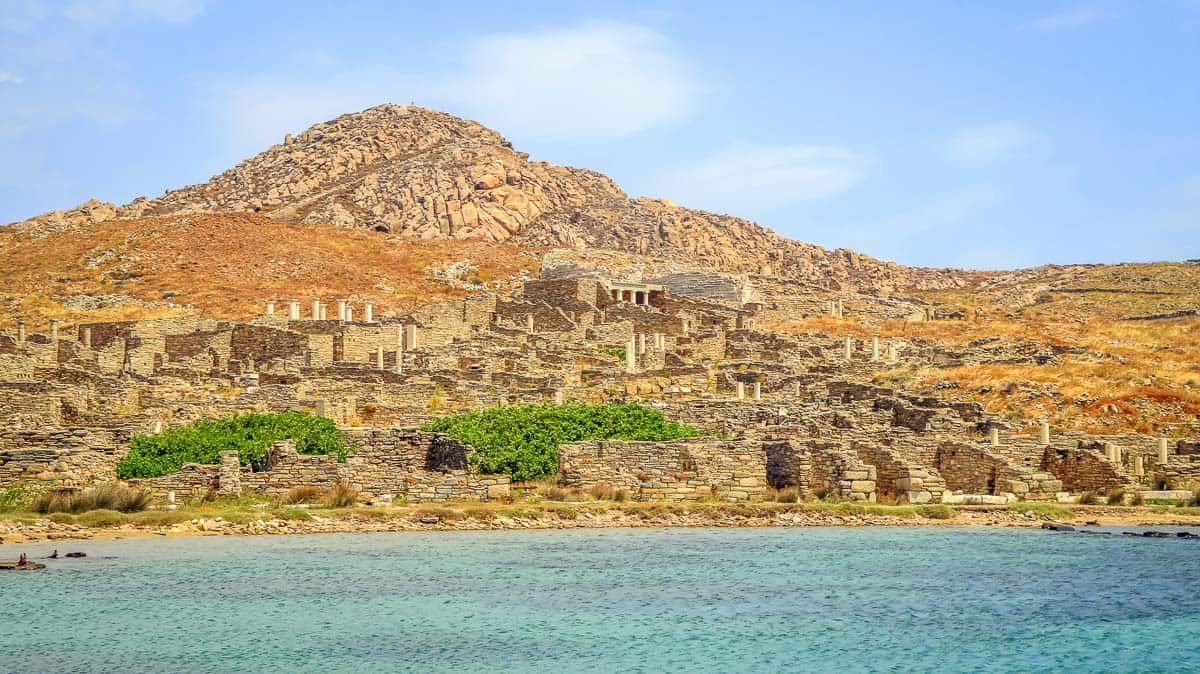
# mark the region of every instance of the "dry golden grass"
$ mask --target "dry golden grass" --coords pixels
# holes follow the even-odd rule
[[[223,214],[215,215],[102,222],[81,231],[64,231],[34,240],[10,230],[0,229],[0,312],[0,329],[23,317],[35,331],[53,317],[71,322],[145,319],[176,315],[190,304],[198,314],[219,318],[238,318],[261,312],[263,300],[297,298],[307,313],[309,297],[351,297],[354,301],[373,300],[379,314],[410,311],[424,304],[466,296],[466,292],[428,277],[425,270],[468,258],[478,267],[478,278],[485,281],[512,278],[522,269],[536,270],[540,250],[523,250],[513,245],[445,240],[430,242],[322,225],[301,226],[282,223],[255,214]],[[131,298],[137,303],[89,311],[71,309],[55,298],[88,294],[117,295]]]
[[[1159,314],[1200,307],[1200,264],[1159,263],[1020,272],[1014,282],[981,290],[968,288],[924,293],[922,297],[937,304],[961,309],[967,319],[920,322],[893,320],[871,323],[855,316],[843,319],[811,318],[771,327],[793,333],[824,332],[831,335],[898,337],[916,343],[938,343],[958,350],[979,339],[1024,340],[1049,347],[1070,347],[1083,353],[1063,353],[1058,364],[989,364],[937,367],[907,364],[878,374],[877,381],[948,398],[981,402],[985,408],[1031,430],[1041,418],[1049,418],[1057,426],[1100,432],[1134,431],[1159,433],[1170,424],[1200,420],[1200,316],[1148,321],[1121,320],[1126,317]],[[1069,288],[1103,288],[1103,292],[1072,293],[1048,291],[1049,286]]]

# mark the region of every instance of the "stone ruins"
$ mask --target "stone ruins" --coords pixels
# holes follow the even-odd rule
[[[779,285],[751,290],[716,274],[688,273],[645,279],[616,279],[560,270],[526,282],[514,298],[485,293],[399,315],[379,315],[371,302],[349,298],[268,298],[259,315],[238,322],[191,317],[72,325],[18,326],[0,337],[0,486],[26,481],[70,487],[116,480],[115,468],[134,435],[159,433],[172,426],[249,411],[303,410],[328,417],[346,431],[356,450],[344,464],[332,456],[299,455],[289,440],[271,446],[264,469],[255,473],[227,454],[218,465],[187,465],[177,474],[135,482],[162,499],[205,494],[280,494],[297,485],[323,487],[348,479],[369,500],[489,500],[509,495],[508,477],[473,473],[468,458],[471,448],[451,438],[415,430],[432,418],[459,411],[525,403],[634,401],[662,410],[668,418],[704,429],[709,437],[660,442],[592,441],[561,446],[559,480],[565,487],[611,486],[639,500],[754,500],[770,489],[796,488],[802,497],[834,495],[850,500],[961,504],[1070,499],[1083,492],[1152,491],[1162,484],[1200,486],[1200,443],[1196,427],[1183,427],[1169,439],[1139,435],[1100,436],[1058,431],[1046,424],[1029,436],[973,403],[951,403],[873,384],[871,376],[901,361],[988,358],[986,348],[966,354],[933,353],[927,345],[841,334],[786,335],[763,328],[771,317],[883,312],[918,320],[942,320],[926,307],[889,298],[861,307],[832,290]],[[1054,355],[1003,353],[995,358],[1049,358]]]

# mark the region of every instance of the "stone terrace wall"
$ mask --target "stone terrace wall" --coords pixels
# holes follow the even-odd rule
[[[877,492],[892,496],[903,502],[914,503],[940,503],[946,488],[946,482],[935,469],[910,465],[895,452],[881,446],[855,443],[853,449],[866,463],[875,467],[877,472],[876,482]]]
[[[811,455],[811,485],[814,490],[820,489],[844,499],[872,502],[876,501],[876,478],[877,474],[875,466],[865,463],[853,452],[836,444],[813,440],[806,443]]]
[[[292,440],[277,441],[268,450],[262,471],[255,472],[246,467],[237,467],[235,454],[231,458],[223,454],[221,465],[185,464],[180,472],[156,478],[129,481],[161,499],[169,492],[175,492],[177,498],[192,498],[211,492],[222,494],[253,493],[280,498],[294,487],[307,486],[328,490],[341,480],[346,479],[359,490],[361,501],[388,501],[399,495],[413,502],[456,500],[483,501],[507,497],[510,479],[505,475],[479,474],[470,471],[467,460],[471,447],[443,435],[402,428],[361,428],[347,430],[347,436],[357,449],[344,463],[338,462],[336,454],[318,455],[299,454]]]
[[[346,433],[358,451],[347,460],[348,478],[362,491],[375,497],[403,495],[411,501],[431,501],[453,499],[485,501],[509,495],[509,479],[507,475],[477,474],[469,471],[468,456],[472,450],[470,446],[443,435],[405,428],[371,429],[351,429]]]
[[[1101,491],[1127,486],[1127,479],[1112,462],[1098,453],[1088,449],[1061,449],[1053,447],[1046,447],[1043,462],[1044,468],[1061,480],[1065,489],[1072,492]]]
[[[711,497],[732,501],[743,501],[761,497],[766,489],[766,454],[758,443],[750,441],[731,441],[707,438],[694,438],[660,442],[618,441],[590,441],[559,446],[559,480],[564,485],[587,489],[599,484],[629,491],[636,500],[688,501]]]
[[[1052,475],[1010,463],[1005,457],[998,456],[979,446],[967,443],[945,442],[939,446],[936,464],[949,489],[974,494],[1000,495],[1011,493],[1023,499],[1037,500],[1052,497],[1063,489],[1063,483]]]
[[[25,482],[55,482],[64,486],[83,486],[96,482],[113,482],[116,478],[116,465],[126,454],[131,433],[130,429],[43,429],[32,431],[7,431],[0,433],[0,487]]]

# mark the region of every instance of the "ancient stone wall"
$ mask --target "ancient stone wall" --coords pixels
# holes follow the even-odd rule
[[[944,442],[939,446],[936,463],[937,468],[949,489],[974,494],[1002,495],[1010,493],[1024,500],[1038,500],[1052,498],[1063,489],[1063,482],[1052,475],[1015,464],[981,446],[964,442]]]
[[[505,475],[478,474],[471,471],[468,462],[469,446],[445,436],[400,428],[360,428],[347,430],[347,437],[355,447],[354,453],[342,464],[335,455],[306,455],[297,453],[294,442],[289,440],[276,442],[268,449],[262,470],[255,472],[244,466],[238,468],[235,452],[231,458],[223,454],[220,465],[186,464],[180,472],[162,477],[129,481],[133,485],[146,489],[161,500],[171,491],[181,498],[200,496],[210,491],[217,494],[255,493],[282,499],[294,487],[307,486],[328,490],[341,480],[347,480],[358,490],[361,502],[389,502],[398,496],[413,502],[456,500],[483,501],[508,497],[510,479]]]
[[[852,448],[866,464],[874,466],[876,470],[876,489],[877,493],[889,496],[900,502],[913,503],[940,503],[946,488],[946,482],[939,474],[937,470],[924,466],[909,465],[899,454],[879,445],[855,443]]]
[[[559,480],[562,485],[587,489],[601,484],[625,490],[637,500],[689,501],[710,498],[733,501],[742,501],[761,497],[766,488],[766,455],[759,443],[748,441],[734,441],[706,438],[691,438],[662,442],[610,441],[590,441],[559,446]]]
[[[1095,491],[1099,492],[1127,486],[1128,480],[1111,461],[1094,451],[1087,449],[1061,449],[1054,447],[1046,447],[1043,462],[1045,469],[1061,481],[1065,490],[1073,492]]]

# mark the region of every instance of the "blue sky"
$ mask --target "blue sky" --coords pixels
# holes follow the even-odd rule
[[[472,118],[496,129],[537,159],[595,169],[611,176],[631,194],[666,197],[680,204],[748,217],[791,237],[910,264],[999,268],[1055,263],[1200,258],[1200,0],[1061,2],[568,3],[240,2],[218,0],[0,0],[0,223],[97,198],[118,203],[204,180],[308,125],[382,102],[413,102]]]

